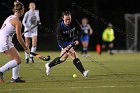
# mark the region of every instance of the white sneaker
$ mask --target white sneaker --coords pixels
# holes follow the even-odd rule
[[[46,63],[45,66],[46,70],[46,74],[49,75],[51,70],[51,67],[49,67],[49,63]]]
[[[87,70],[83,72],[83,76],[86,77],[88,77],[88,74],[89,70]]]

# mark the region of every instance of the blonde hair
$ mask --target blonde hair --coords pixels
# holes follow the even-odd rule
[[[19,1],[15,1],[14,4],[13,12],[18,12],[23,9],[24,9],[24,5],[20,2]]]

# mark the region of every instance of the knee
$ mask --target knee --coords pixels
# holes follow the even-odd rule
[[[68,55],[66,55],[60,58],[61,63],[62,62],[65,62],[68,57]]]
[[[76,54],[76,52],[74,51],[69,51],[69,55],[71,56],[75,56]]]
[[[67,58],[60,58],[61,63],[62,62],[65,62]]]
[[[109,47],[112,48],[113,48],[113,43],[109,44]]]
[[[70,53],[69,52],[69,56],[73,59],[76,59],[78,57],[75,51],[74,51]]]
[[[27,43],[26,42],[26,46],[29,47],[31,45]]]
[[[75,55],[76,52],[74,50],[70,50],[68,53],[71,55]]]
[[[15,57],[17,58],[13,59],[17,61],[17,64],[21,64],[21,62],[22,62],[20,57]]]

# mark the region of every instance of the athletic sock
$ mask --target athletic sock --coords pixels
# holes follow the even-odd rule
[[[0,68],[0,72],[4,72],[13,68],[17,66],[18,65],[16,60],[12,60],[10,61],[4,65]]]
[[[85,70],[81,62],[78,58],[77,58],[73,60],[73,63],[78,70],[83,74],[83,73]]]
[[[35,53],[36,49],[36,47],[31,47],[31,52]],[[30,57],[33,57],[33,55],[30,55]]]
[[[16,67],[12,68],[12,79],[17,79],[19,76],[19,70],[20,66],[18,64]]]
[[[84,54],[88,54],[87,53],[88,48],[86,47],[84,47],[83,50]]]
[[[25,51],[25,59],[28,59],[29,57],[29,56]]]
[[[64,61],[60,61],[60,57],[55,58],[52,62],[49,63],[49,67],[52,67],[57,65],[58,64],[62,63]]]

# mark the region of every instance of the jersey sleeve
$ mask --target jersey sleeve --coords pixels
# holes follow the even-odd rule
[[[28,25],[27,24],[28,16],[28,12],[26,12],[23,18],[22,22],[23,26],[27,27]]]
[[[39,10],[36,10],[37,14],[37,21],[40,22]]]
[[[56,27],[56,32],[57,40],[62,40],[63,38],[62,33],[61,29],[62,30],[59,22]]]
[[[64,42],[64,38],[62,34],[62,30],[59,22],[56,27],[56,33],[57,41],[60,47],[63,48],[65,47]]]

